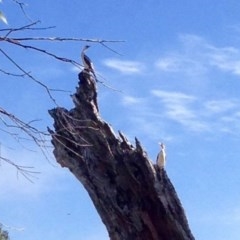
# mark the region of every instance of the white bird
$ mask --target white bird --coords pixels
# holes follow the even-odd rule
[[[87,71],[92,73],[96,81],[97,81],[97,78],[95,73],[93,64],[91,60],[85,53],[85,51],[91,46],[87,45],[83,48],[83,49],[81,53],[81,56],[83,64],[85,70],[87,70]]]
[[[165,167],[166,161],[166,155],[165,146],[162,142],[160,145],[161,149],[157,157],[157,164],[161,170],[162,169]]]

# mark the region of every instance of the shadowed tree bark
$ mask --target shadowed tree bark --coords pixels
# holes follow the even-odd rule
[[[108,231],[111,240],[193,240],[194,238],[189,228],[188,223],[183,208],[174,188],[169,179],[165,170],[161,170],[149,160],[139,141],[136,138],[134,147],[120,131],[117,136],[113,131],[110,126],[100,118],[97,103],[97,95],[95,83],[92,77],[86,71],[82,71],[79,75],[79,85],[76,90],[76,92],[72,97],[75,108],[68,110],[59,107],[48,111],[54,120],[54,125],[55,131],[49,130],[52,136],[52,140],[54,147],[54,154],[58,163],[63,167],[67,167],[84,186],[88,192],[100,216]]]

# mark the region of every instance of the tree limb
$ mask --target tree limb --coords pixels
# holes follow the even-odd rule
[[[49,111],[54,120],[54,127],[55,131],[49,130],[52,137],[52,142],[54,146],[54,154],[58,163],[63,167],[67,167],[73,174],[84,186],[88,192],[103,222],[106,226],[111,240],[195,240],[189,228],[185,214],[180,201],[173,186],[164,169],[160,169],[148,159],[147,154],[143,149],[138,139],[136,139],[136,146],[133,146],[120,131],[117,137],[111,127],[100,118],[97,105],[96,96],[96,89],[93,78],[88,74],[83,71],[79,75],[80,82],[73,99],[75,107],[69,111],[63,108],[56,108]],[[84,146],[84,141],[89,144]]]

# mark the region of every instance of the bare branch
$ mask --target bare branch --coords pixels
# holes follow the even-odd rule
[[[34,77],[28,72],[27,72],[18,64],[4,51],[1,49],[0,48],[0,53],[1,51],[3,55],[16,67],[25,75],[27,76],[36,83],[43,87],[46,91],[50,98],[55,104],[56,105],[57,105],[56,101],[53,97],[50,91],[51,91],[47,86],[40,81],[38,80]]]
[[[120,55],[120,54],[110,48],[105,45],[105,43],[117,43],[126,42],[122,40],[110,40],[92,39],[76,38],[72,38],[54,37],[26,37],[24,38],[11,38],[12,41],[79,41],[84,42],[99,43],[103,45],[110,50]],[[0,37],[0,41],[4,41],[6,39]],[[44,29],[46,29],[45,27]]]
[[[120,40],[113,40],[91,39],[78,38],[56,37],[12,37],[14,33],[28,31],[46,30],[54,27],[37,27],[35,26],[41,22],[39,20],[23,26],[16,28],[10,28],[0,29],[0,31],[5,36],[0,36],[0,41],[10,44],[13,44],[20,48],[27,49],[49,56],[59,61],[72,64],[80,69],[82,65],[71,59],[56,55],[56,54],[41,48],[31,45],[33,41],[59,42],[73,41],[78,42],[88,42],[100,44],[116,54],[121,55],[106,45],[106,43],[114,43],[125,42]],[[33,141],[38,146],[45,157],[48,160],[47,142],[46,138],[51,134],[43,132],[38,129],[33,127],[32,124],[35,120],[26,123],[0,107],[0,121],[5,129],[0,128],[0,130],[8,134],[20,144],[21,144],[22,140],[27,141]],[[27,71],[10,55],[1,47],[0,51],[8,61],[16,67],[20,73],[13,73],[0,68],[0,72],[6,75],[16,77],[27,77],[34,82],[44,88],[50,98],[57,107],[58,105],[52,94],[53,91],[57,91],[68,92],[68,91],[56,89],[52,89],[36,78],[32,74],[31,72]],[[71,135],[71,137],[65,136],[66,139],[62,139],[64,148],[65,147],[64,142],[71,141],[77,148],[81,146],[90,147],[91,145],[84,139],[78,136],[76,129],[80,131],[86,127],[81,126],[80,122],[78,126],[73,126],[73,124],[79,121],[76,119],[70,119],[66,116],[63,116],[64,122],[62,125],[65,129],[62,131],[68,131]],[[14,162],[7,158],[2,157],[0,153],[0,158],[16,167],[19,172],[27,178],[34,172],[29,171],[29,168],[24,166],[17,166]],[[17,0],[11,0],[18,4],[25,16],[27,16],[24,10],[25,4]],[[103,82],[99,82],[103,85],[117,92],[117,90],[108,86]],[[59,135],[56,133],[53,137],[60,141]],[[31,43],[25,45],[26,41],[30,41]],[[77,153],[73,149],[73,153],[77,155]]]
[[[104,43],[106,42],[100,42],[100,44],[109,50],[116,54],[120,56],[121,56],[123,55],[113,49],[109,47]],[[118,42],[122,42],[124,41],[120,41]]]
[[[36,174],[40,174],[40,172],[36,171],[32,171],[33,167],[26,166],[22,166],[15,163],[9,159],[4,157],[0,156],[0,160],[2,160],[16,168],[17,172],[17,174],[19,173],[29,181],[33,183],[33,180],[31,179],[36,179]]]
[[[25,6],[28,5],[22,2],[17,1],[19,0],[11,0],[14,2],[19,5],[20,8],[24,16],[30,21],[32,21],[32,20],[28,15],[25,10]]]
[[[17,40],[12,38],[4,38],[4,41],[17,45],[26,49],[31,49],[45,54],[55,58],[56,59],[61,61],[70,63],[78,67],[82,66],[81,65],[75,61],[67,58],[58,56],[43,49],[38,48],[30,45],[26,45],[22,44]],[[0,39],[1,41],[1,37]]]
[[[46,141],[41,137],[44,136],[49,136],[49,134],[45,132],[43,132],[38,129],[37,129],[28,123],[26,123],[21,120],[12,114],[1,108],[0,109],[0,114],[1,114],[7,117],[11,123],[12,124],[10,124],[2,118],[0,118],[1,122],[9,129],[15,129],[15,128],[22,131],[23,132],[33,140],[40,148],[44,145]],[[13,136],[15,137],[19,135],[17,133],[13,133],[9,131],[8,133]]]
[[[5,32],[3,31],[14,32],[26,30],[45,30],[53,28],[55,28],[55,26],[43,27],[31,27],[34,26],[40,23],[39,19],[38,21],[33,22],[29,24],[16,28],[4,28],[0,29],[0,31]]]
[[[39,28],[41,27],[31,27],[35,25],[36,25],[41,22],[39,21],[35,21],[37,22],[34,22],[30,24],[22,26],[18,28],[6,28],[0,29],[1,32],[7,32],[5,36],[0,38],[0,40],[4,41],[11,33],[19,31],[30,30],[34,31],[39,30],[45,30],[55,28],[55,26],[43,27]]]
[[[27,75],[25,74],[16,74],[8,72],[2,69],[0,69],[0,73],[1,72],[7,75],[15,77],[23,77]]]
[[[0,117],[0,119],[3,125],[10,130],[0,129],[0,130],[6,133],[12,137],[21,147],[25,148],[29,151],[33,151],[22,144],[23,139],[25,141],[32,141],[38,147],[45,158],[50,164],[49,158],[50,160],[47,143],[48,142],[50,141],[45,138],[50,136],[50,134],[46,132],[41,131],[38,129],[32,126],[31,124],[37,120],[34,120],[27,123],[24,122],[12,114],[1,108],[0,109],[0,115],[4,115],[7,119],[6,120],[2,117]],[[14,162],[7,158],[2,157],[0,153],[0,159],[1,159],[8,163],[17,168],[17,169],[23,176],[29,180],[28,178],[32,178],[33,177],[29,175],[36,173],[34,172],[29,170],[30,167],[22,166],[20,166],[14,163]],[[25,135],[27,136],[27,138],[21,137]]]

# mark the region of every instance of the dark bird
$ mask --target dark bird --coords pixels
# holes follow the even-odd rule
[[[91,46],[87,45],[83,48],[83,49],[81,53],[82,63],[83,61],[84,70],[85,70],[92,73],[96,81],[97,81],[97,78],[95,73],[93,64],[91,60],[85,53],[85,51]]]

